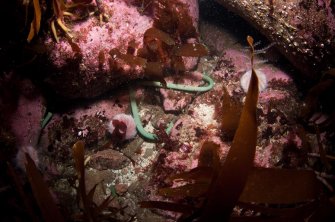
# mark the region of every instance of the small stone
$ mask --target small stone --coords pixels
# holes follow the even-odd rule
[[[115,150],[109,149],[107,150],[100,151],[95,154],[91,156],[91,161],[89,162],[89,166],[95,169],[100,170],[112,169],[113,170],[118,170],[123,168],[130,164],[130,160],[121,153]]]
[[[116,192],[118,195],[122,195],[126,192],[127,192],[128,189],[128,185],[126,184],[116,184],[115,187]]]

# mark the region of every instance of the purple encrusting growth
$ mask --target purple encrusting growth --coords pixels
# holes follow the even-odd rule
[[[145,31],[152,26],[152,19],[146,16],[142,16],[135,7],[129,7],[125,1],[121,0],[116,0],[114,1],[103,1],[103,5],[107,14],[111,14],[110,21],[100,25],[98,20],[94,17],[88,19],[86,22],[74,24],[70,31],[76,35],[77,43],[79,45],[82,52],[82,60],[81,64],[85,66],[86,72],[93,74],[99,71],[98,67],[99,67],[98,55],[101,50],[105,53],[108,53],[111,48],[119,48],[121,52],[125,52],[129,41],[134,39],[139,46],[142,47],[142,36]],[[60,68],[67,64],[67,59],[73,59],[74,54],[68,41],[64,39],[57,45],[50,36],[46,41],[47,44],[52,44],[54,48],[51,52],[50,56],[56,66]],[[108,68],[108,64],[104,64],[104,69]]]

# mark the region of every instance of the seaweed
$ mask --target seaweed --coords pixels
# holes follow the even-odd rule
[[[230,96],[226,88],[224,86],[223,88],[223,95],[221,101],[222,105],[221,106],[221,129],[224,137],[228,140],[232,140],[234,136],[238,126],[241,113],[242,109],[242,105],[241,102],[237,101],[237,100]]]
[[[165,87],[167,87],[167,84],[164,78],[162,66],[163,65],[159,62],[147,62],[145,67],[145,71],[146,77],[150,78],[150,80],[157,81],[158,81]]]
[[[120,60],[125,64],[128,65],[133,68],[134,68],[137,66],[141,67],[145,67],[147,60],[143,58],[136,56],[134,56],[130,54],[125,54],[121,53],[118,49],[114,48],[109,51],[110,59],[115,60],[113,61]]]
[[[23,202],[23,205],[24,209],[27,213],[32,221],[38,221],[38,217],[35,212],[33,207],[34,201],[28,195],[25,191],[22,183],[21,183],[19,175],[17,173],[11,163],[7,162],[7,173],[10,177],[15,190],[19,195],[21,202]]]
[[[195,57],[199,57],[208,55],[208,50],[204,45],[195,43],[187,43],[183,44],[174,48],[173,50],[174,54],[178,56]]]
[[[240,202],[248,203],[261,204],[267,203],[268,204],[291,204],[311,201],[317,199],[320,192],[320,185],[313,171],[309,170],[278,169],[276,168],[253,168],[249,174],[247,182],[239,199]]]
[[[113,196],[112,192],[103,202],[98,205],[94,203],[93,198],[97,184],[87,193],[86,193],[85,170],[84,147],[84,141],[77,141],[72,148],[73,156],[75,163],[75,168],[79,182],[78,188],[78,194],[83,205],[83,214],[74,215],[78,221],[80,219],[84,221],[100,221],[107,218],[112,221],[117,221],[112,218],[110,213],[103,213],[103,211],[107,209],[109,204],[113,200],[112,196]]]
[[[188,205],[173,203],[166,202],[160,201],[142,201],[141,203],[140,201],[140,206],[144,208],[155,208],[163,210],[168,210],[176,212],[185,213],[189,213],[193,211],[194,209],[194,207]]]
[[[45,221],[50,222],[60,222],[65,221],[65,220],[54,200],[47,185],[44,180],[41,174],[38,170],[34,162],[29,155],[29,154],[26,153],[26,170],[27,174],[32,190],[34,196],[41,211],[43,217]]]
[[[148,30],[153,30],[148,33],[151,35],[144,34],[144,40],[143,38],[144,47],[145,45],[147,52],[152,55],[149,57],[150,61],[156,62],[159,61],[163,63],[166,67],[168,64],[169,55],[168,50],[168,45],[166,42],[170,43],[169,42],[165,37],[165,33],[164,35],[163,32],[156,29],[151,29],[151,28]],[[157,33],[155,35],[151,34],[153,33]]]
[[[156,28],[152,27],[152,28],[147,29],[144,34],[144,42],[150,43],[150,40],[157,39],[161,40],[161,41],[170,46],[175,45],[175,41],[166,33]],[[147,39],[149,40],[146,40]]]
[[[34,17],[32,23],[31,21],[30,30],[27,39],[28,43],[39,33],[41,20],[41,8],[39,2],[39,0],[33,0],[34,12]]]
[[[103,66],[106,60],[105,54],[103,50],[100,50],[98,56],[99,68],[100,72],[103,68]]]
[[[144,34],[143,43],[144,47],[138,50],[137,56],[145,58],[150,62],[161,62],[161,70],[171,70],[171,68],[178,73],[186,71],[182,56],[193,57],[198,57],[208,55],[208,50],[204,45],[196,43],[192,44],[185,42],[190,38],[197,38],[197,32],[193,24],[192,18],[189,15],[188,9],[187,5],[175,0],[159,0],[155,1],[136,1],[137,6],[140,2],[142,6],[148,3],[153,10],[154,22],[153,27],[148,29]],[[159,70],[155,71],[159,73]]]
[[[154,2],[153,6],[154,18],[155,18],[154,23],[154,27],[158,28],[170,34],[175,35],[177,32],[183,42],[184,41],[189,38],[197,38],[197,32],[193,24],[192,18],[189,16],[188,9],[187,5],[179,1],[175,0],[158,0]]]
[[[258,80],[254,69],[252,69],[252,73],[250,83],[245,102],[241,115],[238,128],[237,129],[232,144],[225,161],[218,174],[217,179],[213,180],[210,189],[208,196],[208,200],[204,207],[204,210],[199,220],[204,221],[208,220],[213,221],[225,221],[229,219],[230,215],[240,196],[247,181],[248,175],[253,165],[254,156],[256,150],[257,132],[256,109],[258,97]],[[252,51],[251,63],[253,66],[253,40],[249,35],[247,39]],[[221,189],[221,192],[216,192]]]

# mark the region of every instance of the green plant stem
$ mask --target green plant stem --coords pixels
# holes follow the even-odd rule
[[[50,112],[46,112],[43,119],[41,121],[41,128],[44,129],[47,124],[48,124],[51,119],[53,115],[54,114]]]
[[[205,86],[191,86],[178,84],[168,83],[166,88],[180,91],[191,92],[204,92],[208,91],[213,88],[214,85],[214,81],[208,76],[204,74],[203,75],[203,80],[209,84]],[[163,84],[159,82],[153,81],[142,81],[140,84],[144,86],[151,86],[161,88],[165,88]]]
[[[144,128],[141,119],[140,119],[138,107],[136,102],[135,91],[131,88],[129,88],[131,109],[135,123],[136,123],[136,127],[139,133],[143,138],[147,140],[154,141],[158,139],[157,135],[147,132]],[[214,81],[208,76],[204,74],[203,75],[203,80],[208,83],[206,86],[191,86],[169,83],[167,85],[166,89],[172,89],[180,91],[191,92],[204,92],[208,91],[213,88],[214,84]],[[144,81],[140,83],[140,84],[144,86],[150,86],[162,88],[165,88],[160,82],[150,81]],[[174,124],[174,121],[171,121],[168,125],[167,129],[165,130],[167,134],[170,134]]]

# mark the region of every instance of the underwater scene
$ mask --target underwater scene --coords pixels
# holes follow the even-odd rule
[[[1,10],[2,31],[0,45],[0,222],[76,222],[178,222],[263,222],[320,222],[335,221],[335,0],[3,0]]]

